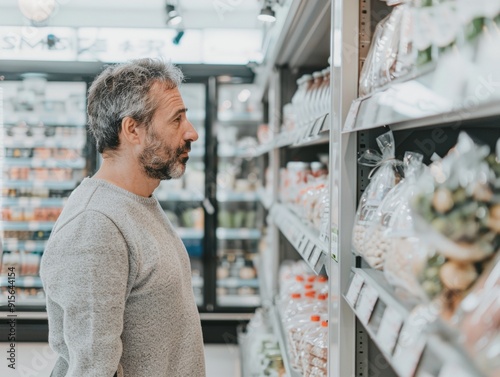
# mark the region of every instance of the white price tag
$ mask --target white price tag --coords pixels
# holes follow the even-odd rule
[[[313,242],[309,242],[302,255],[305,260],[309,260],[309,256],[310,257],[313,250],[315,246]]]
[[[299,253],[302,255],[304,255],[304,252],[310,243],[308,239],[304,236],[298,248]]]
[[[357,274],[355,274],[352,280],[348,291],[346,295],[346,300],[354,307],[357,301],[359,294],[364,283],[364,279],[361,275]]]
[[[30,205],[33,207],[40,207],[42,203],[42,200],[39,198],[32,198],[30,202]]]
[[[16,239],[9,239],[5,244],[5,248],[12,250],[17,250],[18,246],[18,240]]]
[[[359,108],[361,104],[361,100],[359,99],[355,99],[357,100],[354,100],[347,115],[343,130],[344,131],[350,131],[354,129],[358,112]]]
[[[378,293],[375,288],[369,285],[365,285],[361,293],[360,301],[356,308],[356,312],[361,322],[365,325],[367,325],[371,317],[373,310],[378,299]]]
[[[45,181],[41,180],[34,180],[33,183],[33,187],[36,188],[44,188],[45,186]]]
[[[420,328],[412,325],[411,323],[405,322],[401,331],[396,348],[393,360],[395,369],[401,377],[413,377],[417,369],[421,357],[425,347],[425,341]]]
[[[32,160],[32,166],[36,168],[43,167],[44,163],[44,161],[40,159],[35,158],[33,159]]]
[[[18,205],[21,207],[25,207],[30,205],[30,200],[28,198],[24,197],[18,199]]]
[[[27,251],[35,251],[36,249],[36,242],[34,241],[25,241],[24,245],[24,249]]]
[[[320,258],[322,253],[320,248],[316,247],[315,246],[312,252],[312,255],[310,259],[310,263],[313,268],[316,266]]]
[[[385,351],[390,355],[392,355],[395,346],[403,323],[403,319],[399,313],[395,309],[391,307],[387,307],[384,312],[378,331],[377,335],[381,348]]]
[[[31,231],[39,230],[40,226],[40,223],[38,222],[29,222],[28,225],[28,229]]]
[[[27,287],[33,287],[35,282],[35,280],[34,278],[30,276],[25,276],[23,280],[24,280],[24,286]]]

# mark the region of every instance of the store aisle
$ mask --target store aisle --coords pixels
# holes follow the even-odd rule
[[[0,362],[0,376],[5,377],[49,377],[53,366],[55,362],[55,354],[50,348],[47,343],[16,343],[16,370],[8,369],[7,360],[3,358]],[[205,352],[207,371],[207,377],[240,377],[240,364],[238,346],[234,345],[214,345],[210,344],[205,346]],[[5,355],[9,349],[8,343],[1,342],[0,345],[0,354]]]

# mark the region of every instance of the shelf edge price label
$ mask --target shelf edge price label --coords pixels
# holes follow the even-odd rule
[[[388,306],[385,310],[378,330],[377,337],[380,344],[381,348],[385,351],[391,356],[396,345],[397,341],[401,328],[403,324],[403,319],[401,315],[392,307]]]
[[[310,257],[313,250],[315,246],[313,242],[309,242],[306,248],[303,253],[303,256],[305,260],[309,260],[309,256]]]
[[[345,297],[349,304],[350,303],[353,307],[355,306],[361,290],[364,283],[364,278],[359,274],[355,274],[353,278],[349,287],[349,289]]]
[[[362,292],[359,304],[356,309],[356,314],[357,312],[359,320],[365,325],[367,325],[371,317],[373,310],[378,299],[378,293],[376,289],[370,285],[365,285]]]
[[[413,325],[409,322],[405,322],[401,330],[393,359],[394,361],[394,366],[399,375],[403,377],[413,377],[416,371],[426,344],[425,339],[422,335],[422,328]]]
[[[343,131],[349,131],[353,130],[356,122],[356,118],[361,104],[361,99],[357,99],[352,102],[348,115],[347,113],[347,115],[344,126]]]
[[[298,250],[301,255],[303,255],[306,248],[310,242],[309,241],[305,236],[301,236],[303,237],[303,241],[300,244],[298,248]]]
[[[321,249],[316,246],[314,246],[311,256],[310,261],[312,267],[314,268],[317,264],[318,263],[322,253],[321,250]]]

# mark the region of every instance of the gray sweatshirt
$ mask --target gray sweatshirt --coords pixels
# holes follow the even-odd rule
[[[155,197],[146,198],[136,195],[103,180],[86,178],[70,197],[52,232],[42,259],[40,273],[47,298],[50,346],[59,355],[52,377],[112,377],[117,370],[119,377],[205,377],[204,352],[200,320],[191,285],[190,262],[185,248]]]

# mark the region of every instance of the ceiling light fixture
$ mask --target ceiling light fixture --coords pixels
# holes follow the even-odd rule
[[[167,24],[170,26],[175,26],[181,23],[182,21],[182,17],[179,13],[175,6],[171,4],[167,4],[166,6],[167,18]]]
[[[258,20],[265,22],[271,23],[276,21],[276,16],[274,11],[269,4],[268,5],[264,5],[264,6],[261,10],[259,15],[257,16]]]

